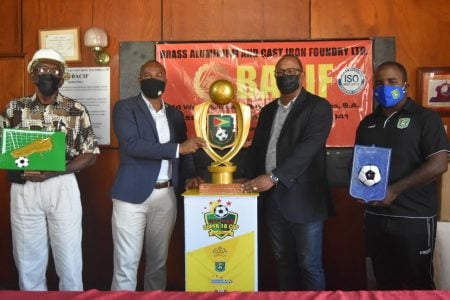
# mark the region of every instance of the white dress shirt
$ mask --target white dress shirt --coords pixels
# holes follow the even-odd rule
[[[159,143],[166,143],[170,141],[170,130],[166,114],[166,110],[163,99],[162,102],[162,108],[157,112],[151,104],[150,101],[146,99],[144,95],[141,94],[155,122],[158,135]],[[168,160],[161,160],[161,166],[157,181],[159,182],[163,182],[171,179],[172,175],[172,163]],[[177,151],[177,156],[178,158],[179,145]]]

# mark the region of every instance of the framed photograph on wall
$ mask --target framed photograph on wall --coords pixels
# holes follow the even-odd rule
[[[417,100],[421,102],[423,106],[439,111],[450,111],[450,67],[423,67],[417,69]]]
[[[80,38],[80,29],[77,27],[70,28],[46,29],[39,30],[39,48],[52,48],[60,52],[67,62],[76,62],[81,61]]]

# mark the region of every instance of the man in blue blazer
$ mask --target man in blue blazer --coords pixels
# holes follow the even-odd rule
[[[162,98],[166,82],[166,71],[161,63],[154,61],[148,61],[141,67],[140,76],[141,94],[134,97],[118,101],[114,107],[113,114],[114,129],[118,139],[120,148],[120,164],[112,190],[113,205],[112,224],[112,231],[114,246],[114,271],[111,290],[136,290],[137,271],[143,246],[145,249],[145,267],[144,290],[164,290],[166,286],[166,263],[171,234],[175,223],[177,210],[176,197],[180,184],[194,172],[192,158],[189,154],[204,146],[206,141],[197,137],[186,139],[186,126],[183,114],[177,109],[166,104]],[[196,186],[200,179],[194,178],[187,181],[188,188]]]
[[[332,126],[332,108],[326,100],[308,92],[302,87],[303,69],[301,62],[296,56],[286,55],[277,62],[275,73],[276,82],[281,94],[280,98],[266,105],[261,111],[252,144],[248,151],[247,163],[245,167],[246,178],[254,178],[242,184],[245,192],[261,192],[266,218],[265,222],[269,230],[277,266],[279,286],[280,290],[325,290],[325,281],[322,263],[322,238],[323,222],[333,210],[326,173],[326,141]]]

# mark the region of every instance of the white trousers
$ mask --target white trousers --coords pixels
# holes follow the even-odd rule
[[[82,231],[82,211],[78,186],[75,176],[72,173],[48,179],[42,183],[30,182],[23,184],[11,183],[11,226],[12,232],[13,254],[19,275],[19,286],[21,290],[47,291],[46,274],[50,245],[52,250],[56,272],[59,278],[59,290],[64,291],[83,291],[82,272],[82,251],[81,247]]]
[[[176,197],[172,186],[168,188],[154,189],[151,195],[142,204],[135,204],[113,199],[112,230],[114,249],[114,269],[111,290],[115,291],[120,290],[136,290],[137,278],[137,272],[142,252],[142,249],[145,244],[145,263],[144,290],[165,290],[167,277],[166,263],[171,235],[175,223],[177,211]]]

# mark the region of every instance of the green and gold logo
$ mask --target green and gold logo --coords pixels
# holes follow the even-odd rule
[[[393,90],[392,90],[391,94],[393,98],[393,99],[397,99],[401,96],[400,92],[396,89],[395,89]]]
[[[240,228],[237,224],[238,220],[238,214],[229,210],[230,205],[231,207],[231,202],[228,202],[224,205],[220,199],[217,200],[211,202],[208,211],[204,213],[204,217],[205,225],[203,225],[203,229],[208,231],[209,236],[214,236],[221,240],[229,236],[234,236],[234,231]]]
[[[213,114],[209,114],[208,117],[208,141],[215,147],[220,149],[224,149],[233,145],[235,138],[235,114],[219,114],[221,115]]]
[[[408,127],[410,122],[410,118],[401,118],[398,120],[397,127],[397,128],[402,129],[406,128]]]
[[[224,261],[219,261],[221,262],[215,262],[215,271],[218,272],[223,272],[225,271],[225,267],[226,265]]]

